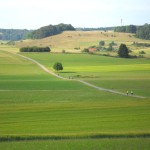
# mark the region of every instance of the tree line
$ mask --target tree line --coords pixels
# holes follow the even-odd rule
[[[142,26],[128,25],[130,26],[120,26],[115,28],[114,31],[117,32],[133,33],[135,33],[135,36],[138,38],[149,40],[150,40],[150,24],[146,24]]]
[[[20,52],[49,52],[52,50],[48,47],[40,47],[35,46],[31,47],[24,47],[20,48]]]
[[[114,30],[116,28],[114,27],[100,27],[96,28],[76,28],[76,30],[81,31],[103,31]]]
[[[114,29],[114,32],[119,32],[132,33],[136,33],[137,29],[137,26],[133,25],[128,25],[130,26],[119,26]]]
[[[77,30],[70,24],[66,24],[60,23],[62,24],[54,25],[50,25],[39,28],[41,29],[34,30],[30,30],[22,29],[24,30],[18,29],[0,29],[0,40],[5,40],[16,41],[26,39],[39,39],[54,35],[59,34],[64,31],[72,31]]]
[[[150,24],[146,24],[143,26],[138,27],[138,29],[136,33],[136,37],[143,39],[150,40]]]
[[[50,25],[42,27],[39,29],[35,30],[29,34],[28,33],[28,38],[35,39],[39,39],[54,35],[59,34],[64,31],[73,31],[76,29],[70,24],[66,24],[60,23],[62,24],[54,25]]]
[[[16,41],[26,39],[28,34],[32,31],[30,30],[22,29],[24,30],[18,29],[0,29],[0,40],[5,40]]]

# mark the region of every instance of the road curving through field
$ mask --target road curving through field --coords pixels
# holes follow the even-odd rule
[[[145,98],[147,97],[136,95],[128,95],[122,92],[117,91],[101,87],[97,86],[85,81],[78,79],[69,79],[61,76],[48,69],[43,65],[41,64],[37,61],[33,59],[26,56],[24,56],[20,54],[8,51],[6,51],[12,54],[16,55],[32,62],[37,65],[46,72],[58,78],[66,80],[71,80],[79,82],[91,87],[101,91],[112,92],[110,93],[118,94],[122,95],[127,96],[138,98]]]

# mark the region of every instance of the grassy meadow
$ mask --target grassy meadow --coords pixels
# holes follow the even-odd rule
[[[148,138],[143,139],[141,138],[134,138],[136,139],[130,138],[123,138],[119,139],[92,139],[68,140],[50,140],[40,141],[24,142],[26,141],[20,142],[6,142],[0,143],[1,149],[10,150],[20,150],[18,149],[25,150],[29,149],[36,150],[50,150],[48,149],[55,150],[75,150],[79,149],[80,150],[101,150],[99,149],[106,150],[142,150],[148,150],[150,146],[150,143]]]
[[[149,78],[150,70],[150,60],[146,58],[134,59],[127,59],[108,57],[94,55],[80,54],[23,54],[25,55],[32,58],[36,60],[47,67],[47,68],[52,69],[53,63],[59,61],[63,63],[64,69],[60,74],[65,77],[69,78],[70,77],[77,79],[82,79],[99,86],[123,92],[130,91],[134,91],[137,95],[150,96],[149,90],[150,88],[149,83],[150,85],[150,76]]]
[[[59,79],[45,72],[35,64],[7,51],[18,52],[18,48],[2,45],[0,47],[0,141],[1,139],[0,146],[3,149],[74,149],[133,149],[149,149],[150,145],[149,146],[150,141],[149,137],[150,133],[150,95],[149,91],[150,87],[150,62],[149,58],[125,59],[86,54],[36,53],[22,53],[22,55],[32,58],[50,69],[52,69],[53,64],[58,61],[63,63],[64,70],[59,73],[62,76],[66,77],[66,79]],[[132,90],[134,94],[147,97],[143,99],[120,95],[104,91],[100,91],[73,80],[69,80],[69,76],[75,79],[81,79],[98,86],[126,93],[127,90]],[[75,32],[67,32],[67,38],[71,40],[72,39],[70,50],[75,47],[83,45],[83,48],[89,41],[87,39],[87,34],[97,34],[96,38],[102,33],[92,32],[83,33]],[[79,39],[79,41],[83,43],[73,45],[77,39],[75,35],[79,37],[83,37],[83,41]],[[66,42],[57,45],[65,49]],[[52,47],[58,48],[58,51],[62,49],[53,44]],[[17,45],[19,47],[21,43],[25,45],[25,40]],[[31,140],[29,141],[15,141],[20,139],[21,140]],[[58,35],[50,38],[57,38],[61,35]],[[69,44],[66,46],[69,51]],[[44,41],[41,40],[42,44],[44,45]],[[85,45],[84,40],[88,41]],[[63,42],[64,40],[59,40],[59,42]],[[14,142],[6,142],[10,140]]]

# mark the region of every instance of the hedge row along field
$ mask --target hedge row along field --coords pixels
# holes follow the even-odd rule
[[[20,52],[50,52],[51,51],[49,47],[40,47],[35,46],[31,47],[24,47],[20,48]]]

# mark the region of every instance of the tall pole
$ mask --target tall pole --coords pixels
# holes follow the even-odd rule
[[[122,23],[123,21],[121,17],[121,19],[121,25],[122,27]]]

